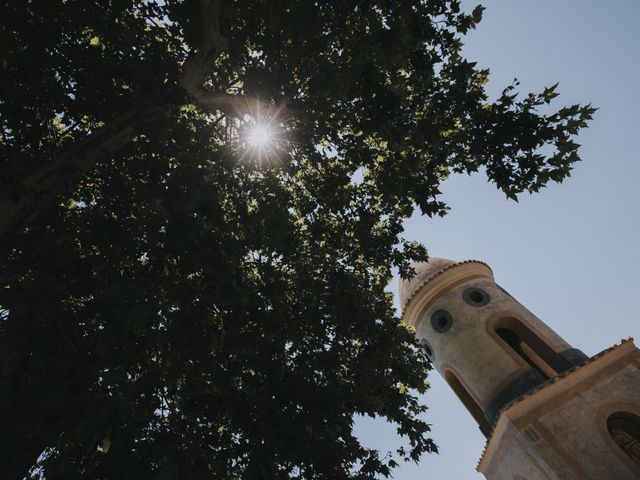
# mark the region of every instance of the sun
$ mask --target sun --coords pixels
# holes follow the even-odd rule
[[[273,135],[269,128],[259,125],[253,125],[249,130],[247,134],[247,141],[250,146],[254,148],[268,148],[273,141]]]
[[[290,143],[287,137],[283,121],[275,116],[264,115],[256,117],[248,115],[244,119],[243,124],[237,129],[240,151],[239,161],[248,163],[261,168],[275,166],[281,164],[288,158],[287,147]]]

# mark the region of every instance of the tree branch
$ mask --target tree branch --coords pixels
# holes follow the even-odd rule
[[[255,97],[240,95],[235,95],[224,92],[211,92],[204,88],[205,81],[212,72],[215,61],[227,48],[227,38],[221,33],[220,22],[220,0],[200,0],[200,11],[202,20],[201,39],[197,49],[189,55],[183,66],[183,72],[179,83],[188,94],[193,103],[206,110],[219,110],[241,119],[246,113],[267,112],[273,111],[273,106]],[[278,114],[285,108],[284,104],[278,110]]]
[[[135,133],[135,118],[151,117],[172,107],[165,105],[152,107],[136,107],[62,151],[56,158],[46,162],[24,179],[14,183],[0,198],[0,241],[4,240],[12,233],[18,233],[31,223],[34,217],[50,206],[55,197],[72,183],[82,173],[92,168],[100,158],[115,153],[128,144]],[[254,97],[209,91],[203,87],[212,73],[217,58],[227,49],[228,40],[221,33],[220,20],[221,0],[200,0],[201,30],[200,44],[193,50],[184,63],[179,85],[185,90],[193,103],[203,109],[221,111],[225,114],[241,119],[247,114],[284,118],[287,101],[282,101],[278,107]]]
[[[50,161],[46,162],[12,188],[13,192],[6,192],[0,200],[0,242],[13,232],[17,233],[27,226],[37,214],[50,206],[55,196],[69,186],[78,175],[92,168],[100,158],[112,154],[128,144],[135,132],[135,122],[141,115],[150,116],[157,115],[162,107],[155,107],[145,110],[137,107],[113,120],[107,125],[96,130],[83,139],[71,145]]]

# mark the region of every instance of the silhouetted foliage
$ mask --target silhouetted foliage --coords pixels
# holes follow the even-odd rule
[[[510,197],[564,179],[579,156],[573,138],[594,112],[588,105],[548,110],[556,87],[518,99],[512,85],[494,102],[485,93],[488,72],[461,57],[461,37],[481,19],[482,8],[463,14],[457,1],[435,0],[248,1],[16,0],[2,3],[0,33],[0,279],[0,478],[15,479],[30,475],[56,479],[374,478],[388,475],[399,459],[414,459],[434,449],[416,394],[425,391],[428,360],[396,316],[388,286],[394,266],[409,275],[408,260],[426,258],[425,248],[401,239],[402,223],[417,206],[426,216],[445,214],[446,206],[437,198],[439,185],[449,173],[485,170],[491,180]],[[355,415],[378,416],[396,424],[408,445],[389,456],[361,446],[353,431]],[[278,135],[272,151],[261,153],[243,140],[243,131],[254,121],[267,124]]]

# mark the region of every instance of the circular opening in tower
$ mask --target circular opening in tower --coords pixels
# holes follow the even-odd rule
[[[472,301],[476,303],[480,303],[483,301],[484,297],[481,292],[475,291],[473,291],[470,293],[470,297]]]
[[[441,309],[434,312],[431,317],[431,323],[434,330],[439,333],[443,333],[447,331],[451,328],[453,321],[451,314],[447,310]]]
[[[480,307],[485,305],[489,303],[490,299],[489,295],[483,290],[479,288],[467,288],[463,293],[463,298],[466,303],[475,307]]]
[[[433,354],[432,349],[430,345],[426,339],[421,339],[420,342],[420,344],[426,353],[429,358],[431,359],[433,358]]]

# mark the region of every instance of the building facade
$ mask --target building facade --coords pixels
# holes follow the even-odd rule
[[[403,310],[403,322],[416,329],[416,334],[438,372],[442,375],[472,416],[488,440],[477,468],[488,480],[613,480],[640,480],[640,352],[629,338],[591,358],[570,345],[496,283],[491,269],[481,261],[457,262],[433,257],[428,263],[413,264],[416,276],[400,283],[400,299]]]

